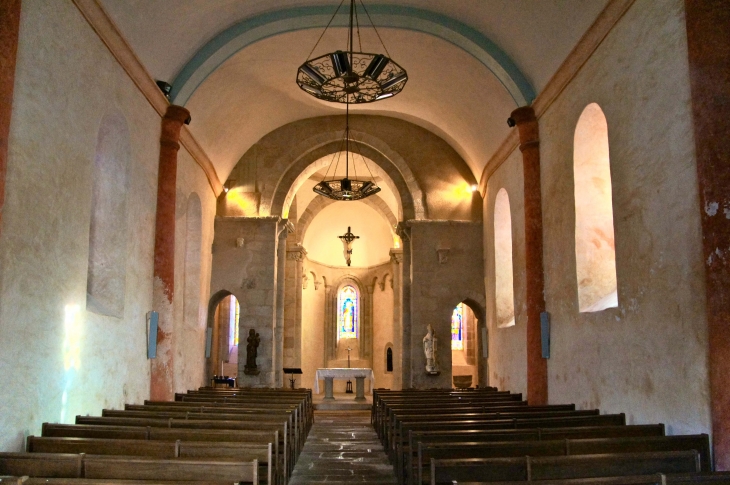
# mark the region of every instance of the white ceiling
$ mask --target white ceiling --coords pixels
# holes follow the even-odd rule
[[[248,148],[264,135],[287,123],[306,118],[337,113],[340,107],[321,102],[301,92],[294,82],[297,68],[304,60],[321,32],[320,28],[279,34],[256,42],[229,58],[201,84],[185,105],[191,110],[193,121],[190,128],[213,162],[221,180],[225,180],[233,167]],[[427,34],[408,30],[381,28],[380,32],[393,59],[409,71],[409,82],[400,95],[353,111],[382,114],[407,120],[429,129],[449,142],[464,159],[478,179],[485,164],[507,134],[506,118],[517,105],[493,73],[472,56],[449,42]],[[450,17],[480,32],[506,53],[538,94],[606,4],[608,0],[380,0],[376,3],[415,7]],[[153,78],[172,81],[198,50],[219,33],[241,21],[263,13],[287,8],[316,5],[331,5],[333,13],[338,0],[100,0]],[[344,30],[334,28],[323,39],[315,54],[343,48]],[[363,32],[363,44],[367,44],[372,33]]]

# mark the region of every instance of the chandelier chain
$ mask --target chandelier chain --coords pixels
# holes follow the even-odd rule
[[[307,57],[307,59],[310,59],[317,46],[323,37],[330,25],[334,19],[345,0],[341,0],[341,1],[334,13],[327,24],[325,28]]]
[[[388,51],[379,33],[362,0],[360,0],[360,3],[368,18],[378,38],[386,53],[389,58],[393,58],[392,57]]]

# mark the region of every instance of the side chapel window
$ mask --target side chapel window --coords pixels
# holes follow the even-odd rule
[[[237,346],[239,343],[239,328],[240,308],[240,304],[236,297],[230,294],[230,309],[229,313],[230,333],[230,346]]]
[[[349,285],[340,289],[338,293],[338,339],[354,339],[358,337],[358,297],[356,289],[353,286]]]
[[[451,320],[451,346],[452,350],[463,350],[464,348],[463,340],[464,332],[464,310],[463,303],[459,303],[453,310]]]

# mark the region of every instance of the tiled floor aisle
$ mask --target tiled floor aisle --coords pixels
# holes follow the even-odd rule
[[[315,411],[315,422],[296,465],[290,480],[290,485],[299,485],[325,482],[330,485],[358,483],[395,484],[396,480],[393,469],[370,423],[370,411]]]

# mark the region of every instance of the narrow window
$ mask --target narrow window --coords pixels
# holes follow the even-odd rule
[[[498,191],[495,201],[494,214],[495,292],[497,323],[497,327],[507,327],[515,325],[513,277],[512,234],[512,229],[509,196],[504,188]]]
[[[386,353],[386,372],[393,372],[393,351],[391,347],[388,347]]]
[[[231,295],[227,298],[229,298],[229,330],[230,334],[229,342],[229,346],[237,346],[239,343],[239,327],[240,309],[240,305],[238,301],[235,296]]]
[[[353,286],[349,285],[341,288],[338,294],[338,339],[356,339],[358,335],[358,297],[356,289]]]
[[[464,350],[464,334],[465,330],[464,313],[464,307],[463,303],[459,303],[453,310],[451,320],[451,346],[452,350]]]
[[[585,108],[577,123],[574,137],[575,237],[576,272],[579,308],[580,312],[593,312],[618,306],[611,180],[607,122],[602,110],[595,102]]]

